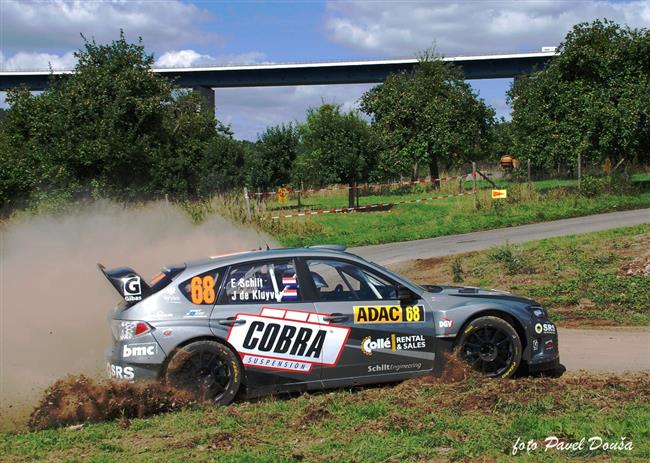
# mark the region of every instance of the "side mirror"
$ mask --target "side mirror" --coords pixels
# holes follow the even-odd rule
[[[397,297],[402,305],[407,305],[418,299],[418,296],[412,291],[406,287],[402,285],[397,285]]]

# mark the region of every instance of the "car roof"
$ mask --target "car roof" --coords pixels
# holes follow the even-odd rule
[[[285,248],[247,251],[215,256],[186,262],[187,270],[198,271],[208,270],[217,267],[241,263],[282,258],[303,257],[341,257],[360,262],[367,262],[363,258],[345,251],[345,247],[333,245],[322,245],[299,248]]]

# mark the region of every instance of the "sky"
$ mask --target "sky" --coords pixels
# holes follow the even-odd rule
[[[148,52],[153,53],[158,66],[186,66],[415,57],[418,52],[432,47],[445,56],[521,51],[540,51],[542,46],[557,46],[574,24],[605,17],[633,27],[650,27],[650,1],[531,0],[471,1],[245,1],[117,0],[113,1],[51,0],[0,0],[0,70],[69,69],[75,66],[73,51],[83,46],[82,34],[99,42],[109,42],[118,37],[121,28],[130,41],[141,36]],[[326,102],[340,103],[346,110],[356,108],[359,96],[373,85],[344,85],[223,89],[216,90],[216,114],[221,121],[231,125],[237,139],[254,140],[270,125],[303,120],[307,108]],[[511,83],[510,79],[470,81],[482,98],[496,110],[497,116],[509,118],[505,94]]]

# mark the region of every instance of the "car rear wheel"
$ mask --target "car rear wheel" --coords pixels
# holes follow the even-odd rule
[[[484,316],[471,321],[464,329],[458,344],[460,357],[467,362],[474,369],[490,377],[505,378],[512,376],[516,371],[521,361],[522,349],[520,337],[512,325],[503,319],[492,316]]]
[[[242,375],[242,369],[238,358],[227,346],[215,341],[198,341],[187,345],[177,351],[171,359],[166,369],[164,378],[167,383],[175,387],[189,391],[197,396],[198,400],[209,401],[222,405],[226,405],[232,402],[240,387]]]

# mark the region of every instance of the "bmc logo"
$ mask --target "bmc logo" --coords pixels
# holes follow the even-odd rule
[[[156,343],[144,343],[140,344],[124,345],[122,355],[123,358],[136,357],[151,356],[155,355],[157,351],[157,347]]]

